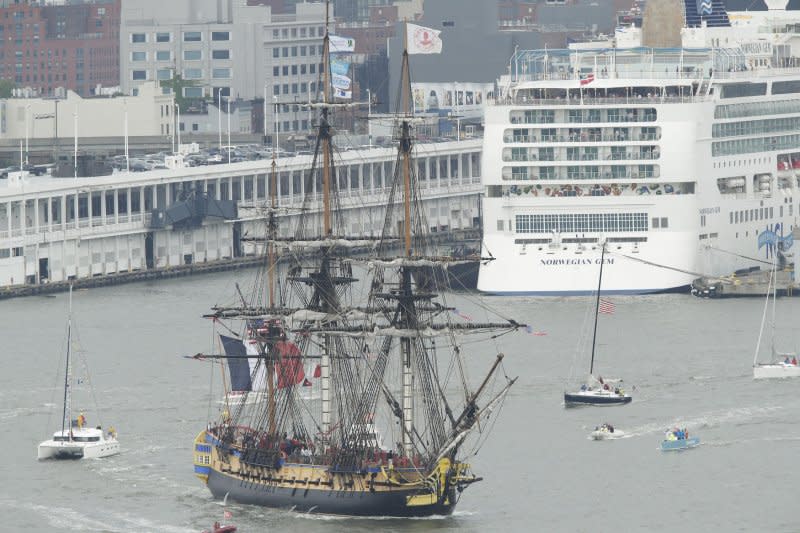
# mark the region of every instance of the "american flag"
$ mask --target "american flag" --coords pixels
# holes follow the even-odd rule
[[[599,312],[606,314],[613,314],[615,311],[615,305],[612,301],[604,299],[600,299],[599,306]]]
[[[593,73],[588,73],[590,74],[581,75],[580,78],[580,84],[581,86],[586,85],[594,81],[595,78]]]
[[[472,321],[472,317],[469,315],[462,313],[457,309],[453,309],[453,313],[460,317],[461,318],[467,321]]]

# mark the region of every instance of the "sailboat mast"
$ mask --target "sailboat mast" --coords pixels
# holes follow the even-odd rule
[[[72,287],[70,284],[69,291],[69,300],[68,323],[65,372],[64,393],[62,420],[62,426],[61,435],[63,439],[65,428],[68,419],[71,429],[71,415],[69,390],[70,382],[70,374],[71,370],[70,365],[71,339],[72,296]],[[71,430],[70,432],[70,441],[71,439]]]
[[[598,320],[599,311],[600,295],[604,262],[605,246],[606,246],[604,241],[602,245],[600,268],[597,292],[595,306],[595,314],[591,356],[590,369],[590,375],[593,375],[593,366],[595,354],[596,337]]]

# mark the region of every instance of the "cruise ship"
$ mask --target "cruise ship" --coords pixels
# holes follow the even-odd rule
[[[620,27],[608,42],[579,43],[562,50],[516,51],[486,108],[483,162],[484,255],[496,258],[480,266],[478,289],[492,294],[579,295],[597,290],[602,242],[606,247],[602,292],[636,294],[684,290],[699,275],[715,276],[771,263],[779,246],[789,254],[794,250],[791,233],[797,223],[800,180],[800,12],[786,10],[786,0],[767,0],[768,12],[727,12],[721,0],[665,0],[658,5],[674,4],[674,45],[644,46],[655,40],[647,32],[657,30],[657,38],[669,40],[670,20],[647,22],[648,10],[642,27]]]

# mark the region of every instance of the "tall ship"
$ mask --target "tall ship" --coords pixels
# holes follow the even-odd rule
[[[699,275],[715,276],[770,264],[779,245],[793,252],[792,230],[797,222],[798,178],[800,171],[800,12],[786,10],[786,0],[767,0],[768,12],[727,12],[721,0],[669,0],[647,3],[642,26],[618,27],[612,40],[572,44],[569,49],[515,51],[506,74],[499,79],[495,97],[486,107],[483,170],[484,255],[496,258],[481,265],[477,289],[496,294],[567,295],[592,293],[596,284],[597,266],[606,243],[604,292],[635,294],[684,290]]]
[[[277,227],[279,206],[274,195],[266,208],[265,238],[252,238],[263,246],[265,264],[251,288],[238,289],[235,303],[215,307],[210,314],[222,345],[221,353],[196,356],[219,360],[238,396],[194,440],[194,470],[215,498],[311,513],[366,516],[422,516],[452,513],[464,488],[481,480],[466,462],[474,436],[488,429],[484,422],[504,399],[514,381],[502,371],[502,354],[492,354],[485,362],[468,361],[461,345],[465,337],[498,335],[524,326],[512,320],[499,318],[483,323],[466,321],[448,305],[438,283],[421,289],[415,282],[415,270],[448,263],[451,259],[432,255],[426,237],[426,211],[421,208],[413,152],[414,121],[409,99],[408,52],[403,53],[403,102],[395,129],[398,151],[382,233],[375,240],[349,236],[339,208],[339,190],[330,114],[344,104],[332,102],[328,75],[329,39],[326,33],[323,48],[326,63],[323,102],[313,105],[319,112],[318,139],[312,166],[304,179],[319,185],[302,206],[300,220],[291,237],[281,237]],[[467,377],[469,367],[489,372],[473,385]],[[276,190],[275,166],[270,191]],[[278,254],[288,259],[277,266]]]

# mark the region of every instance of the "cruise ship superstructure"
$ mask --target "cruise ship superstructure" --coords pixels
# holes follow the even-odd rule
[[[486,106],[484,146],[484,255],[496,258],[481,266],[478,288],[488,293],[545,295],[586,294],[596,290],[602,241],[607,243],[602,292],[647,293],[682,289],[698,276],[727,274],[737,269],[770,263],[778,245],[790,254],[794,249],[791,234],[797,220],[800,179],[800,12],[783,10],[785,1],[769,1],[771,11],[726,14],[722,2],[683,1],[682,46],[671,48],[643,48],[641,28],[620,28],[610,43],[582,43],[565,50],[517,51],[509,63],[509,73],[500,78],[496,98]]]

